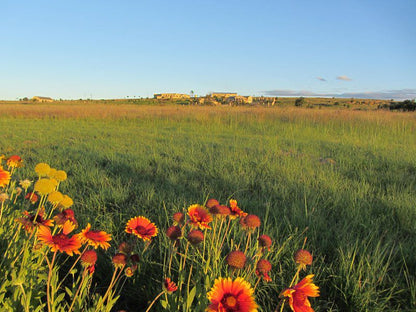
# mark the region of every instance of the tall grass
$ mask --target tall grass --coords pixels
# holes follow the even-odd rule
[[[111,105],[41,105],[1,106],[0,131],[1,153],[21,155],[30,166],[42,161],[66,170],[71,182],[64,186],[67,193],[72,194],[80,214],[96,226],[114,234],[123,232],[126,220],[137,214],[153,215],[158,226],[165,229],[169,222],[166,215],[195,203],[202,203],[211,196],[223,202],[232,197],[245,209],[257,214],[266,221],[263,229],[281,245],[285,244],[284,252],[272,258],[274,280],[270,290],[263,298],[271,312],[279,301],[273,287],[283,289],[290,281],[293,268],[286,256],[300,247],[306,234],[308,248],[314,252],[316,280],[321,287],[321,297],[313,301],[317,311],[411,311],[415,309],[415,285],[416,263],[415,259],[416,223],[415,195],[416,187],[416,114],[333,110],[202,107]],[[132,282],[140,295],[126,293],[119,307],[128,309],[135,305],[144,306],[153,296],[153,289],[143,289],[139,278],[158,279],[158,272],[150,266],[143,268],[142,275]],[[160,253],[154,249],[154,258]]]

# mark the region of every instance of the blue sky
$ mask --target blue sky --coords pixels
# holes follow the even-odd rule
[[[123,1],[89,0],[55,1],[3,0],[0,6],[0,58],[1,62],[0,99],[13,99],[38,95],[64,99],[150,97],[159,92],[173,92],[188,93],[193,89],[199,96],[215,91],[233,91],[244,95],[377,97],[382,98],[416,98],[416,0],[335,0],[237,1],[231,0],[213,1],[149,1]]]

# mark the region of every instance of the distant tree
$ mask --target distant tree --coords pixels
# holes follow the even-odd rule
[[[302,106],[306,104],[306,101],[304,97],[299,97],[301,98],[297,98],[295,102],[295,106]]]
[[[26,97],[25,97],[21,100],[24,101],[28,101],[30,100]]]

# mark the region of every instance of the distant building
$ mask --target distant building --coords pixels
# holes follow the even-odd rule
[[[246,104],[251,104],[253,101],[253,97],[251,96],[242,96],[236,95],[238,96],[231,96],[226,98],[226,100],[230,101],[234,101]]]
[[[224,98],[233,97],[237,96],[237,93],[232,93],[234,92],[229,93],[225,92],[214,92],[210,95],[213,97],[220,98]]]
[[[55,101],[53,99],[49,97],[35,96],[32,99],[32,101],[45,102],[51,102]]]
[[[189,99],[190,97],[191,96],[187,94],[171,93],[161,93],[159,94],[154,94],[154,98],[157,99]]]
[[[246,104],[250,104],[254,101],[253,100],[252,96],[242,96],[232,92],[215,92],[210,95],[210,96],[219,100],[224,100],[228,102],[237,102]]]

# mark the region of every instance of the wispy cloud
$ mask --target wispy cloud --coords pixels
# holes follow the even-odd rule
[[[329,97],[350,98],[373,99],[392,99],[396,100],[415,99],[416,97],[416,89],[409,89],[389,90],[369,92],[356,92],[334,93],[318,93],[310,91],[302,90],[277,89],[275,90],[263,91],[264,94],[269,96],[292,97],[302,96],[307,97]]]
[[[323,82],[326,82],[327,80],[325,78],[321,77],[317,77],[317,79]]]
[[[339,80],[347,81],[351,81],[352,79],[347,76],[343,75],[339,76],[337,76],[336,79]]]

